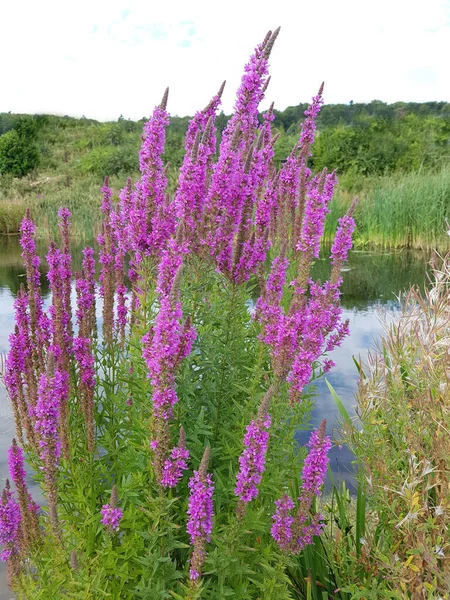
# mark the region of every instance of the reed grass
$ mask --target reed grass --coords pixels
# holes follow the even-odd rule
[[[100,231],[101,221],[101,213],[100,209],[102,179],[94,176],[80,176],[76,178],[67,173],[58,176],[50,175],[44,175],[36,179],[29,177],[7,181],[0,185],[0,234],[13,233],[18,233],[21,220],[27,208],[31,210],[31,215],[37,226],[41,238],[47,240],[52,239],[57,235],[58,227],[58,209],[62,206],[69,208],[72,213],[73,238],[82,241],[93,240]],[[117,196],[125,183],[125,178],[113,177],[109,183]]]
[[[447,233],[447,223],[450,219],[450,167],[434,172],[421,172],[377,178],[366,178],[359,180],[356,187],[362,189],[358,193],[360,200],[356,213],[357,229],[354,242],[355,247],[409,248],[429,250],[435,248],[443,251],[450,250],[450,238]],[[25,209],[29,207],[38,226],[39,235],[46,240],[55,235],[57,228],[57,211],[60,206],[67,206],[72,213],[74,239],[90,240],[99,233],[100,223],[99,216],[101,178],[91,175],[74,175],[71,170],[56,176],[52,174],[40,175],[39,179],[26,178],[0,181],[0,234],[17,233]],[[355,194],[344,187],[348,183],[344,178],[343,185],[339,187],[331,203],[325,227],[325,241],[332,241],[339,219],[344,214]],[[112,177],[110,184],[117,196],[125,181],[125,177]],[[173,194],[176,187],[176,168],[169,168],[169,192]]]
[[[386,248],[438,249],[444,251],[450,249],[450,238],[447,233],[447,222],[450,218],[450,167],[434,172],[419,172],[373,179],[367,178],[364,189],[359,195],[360,201],[355,214],[357,229],[354,242],[356,247],[375,246]],[[350,204],[354,194],[339,188],[330,206],[331,211],[327,218],[325,236],[327,240],[331,240],[336,229],[338,218],[342,216]]]

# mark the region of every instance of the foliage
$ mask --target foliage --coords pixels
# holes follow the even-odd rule
[[[8,131],[0,137],[0,175],[11,174],[16,177],[22,177],[32,170],[36,168],[39,162],[39,149],[36,140],[36,133],[37,129],[35,120],[28,118],[21,118],[15,124],[15,128]]]
[[[112,146],[100,146],[91,150],[80,159],[79,167],[81,174],[86,174],[90,173],[102,177],[117,175],[122,175],[126,173],[134,172],[138,170],[138,160],[136,148],[133,146],[122,146],[118,147]]]

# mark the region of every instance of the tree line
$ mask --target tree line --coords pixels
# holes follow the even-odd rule
[[[438,167],[450,161],[450,103],[442,102],[410,103],[401,101],[390,105],[375,99],[369,103],[330,104],[323,107],[317,122],[318,131],[311,168],[322,169],[325,165],[342,173],[359,176],[388,174],[397,171],[405,172]],[[49,115],[21,115],[0,112],[0,174],[20,177],[39,168],[48,171],[72,170],[75,175],[93,174],[100,177],[128,173],[138,170],[138,152],[144,119],[133,121],[120,117],[117,121],[104,123],[91,119]],[[299,104],[281,111],[275,110],[274,130],[280,134],[275,149],[275,163],[278,168],[297,141],[307,104]],[[190,117],[173,116],[167,132],[165,159],[174,167],[180,167],[184,154],[184,138]],[[220,113],[216,123],[219,133],[225,128],[230,116]]]

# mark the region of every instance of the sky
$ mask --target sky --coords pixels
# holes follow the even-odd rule
[[[160,100],[167,85],[170,89],[168,109],[172,115],[191,115],[206,105],[225,79],[227,84],[223,99],[223,110],[230,114],[243,68],[254,47],[262,40],[268,30],[282,26],[270,59],[271,82],[262,109],[266,109],[273,100],[279,110],[308,101],[325,80],[325,103],[369,102],[375,98],[386,102],[405,101],[450,101],[450,0],[258,0],[229,0],[219,3],[212,0],[63,0],[3,0],[0,15],[0,112],[64,114],[114,121],[122,114],[125,118],[138,119],[148,116]]]

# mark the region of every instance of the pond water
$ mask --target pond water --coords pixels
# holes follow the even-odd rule
[[[397,299],[400,292],[414,285],[424,286],[427,280],[426,273],[430,258],[429,254],[407,251],[377,253],[353,250],[343,274],[342,299],[343,317],[350,320],[350,335],[339,348],[330,354],[330,358],[336,363],[336,367],[328,373],[327,378],[339,395],[350,414],[354,414],[354,397],[358,376],[353,357],[364,360],[369,349],[374,349],[382,329],[379,318],[380,312],[387,310],[394,313],[400,308]],[[8,338],[14,327],[13,302],[21,283],[25,282],[18,241],[15,237],[0,237],[0,355],[8,352]],[[8,475],[7,462],[7,452],[14,434],[14,423],[4,388],[0,386],[0,487]],[[336,428],[337,411],[324,379],[315,383],[315,406],[311,423],[315,426],[326,417],[329,432]],[[349,488],[353,490],[352,456],[348,449],[335,446],[331,452],[331,467],[337,479],[346,481]],[[314,277],[324,281],[328,277],[329,265],[325,251],[314,267]],[[49,292],[46,280],[43,275],[42,284],[44,299],[49,301]],[[0,600],[11,597],[0,580]],[[74,249],[75,270],[81,266],[75,262],[80,260],[80,249]],[[38,502],[39,496],[37,488],[30,479],[30,489]],[[303,443],[307,440],[309,433],[301,431],[297,438]],[[46,249],[43,245],[37,249],[44,256]]]

